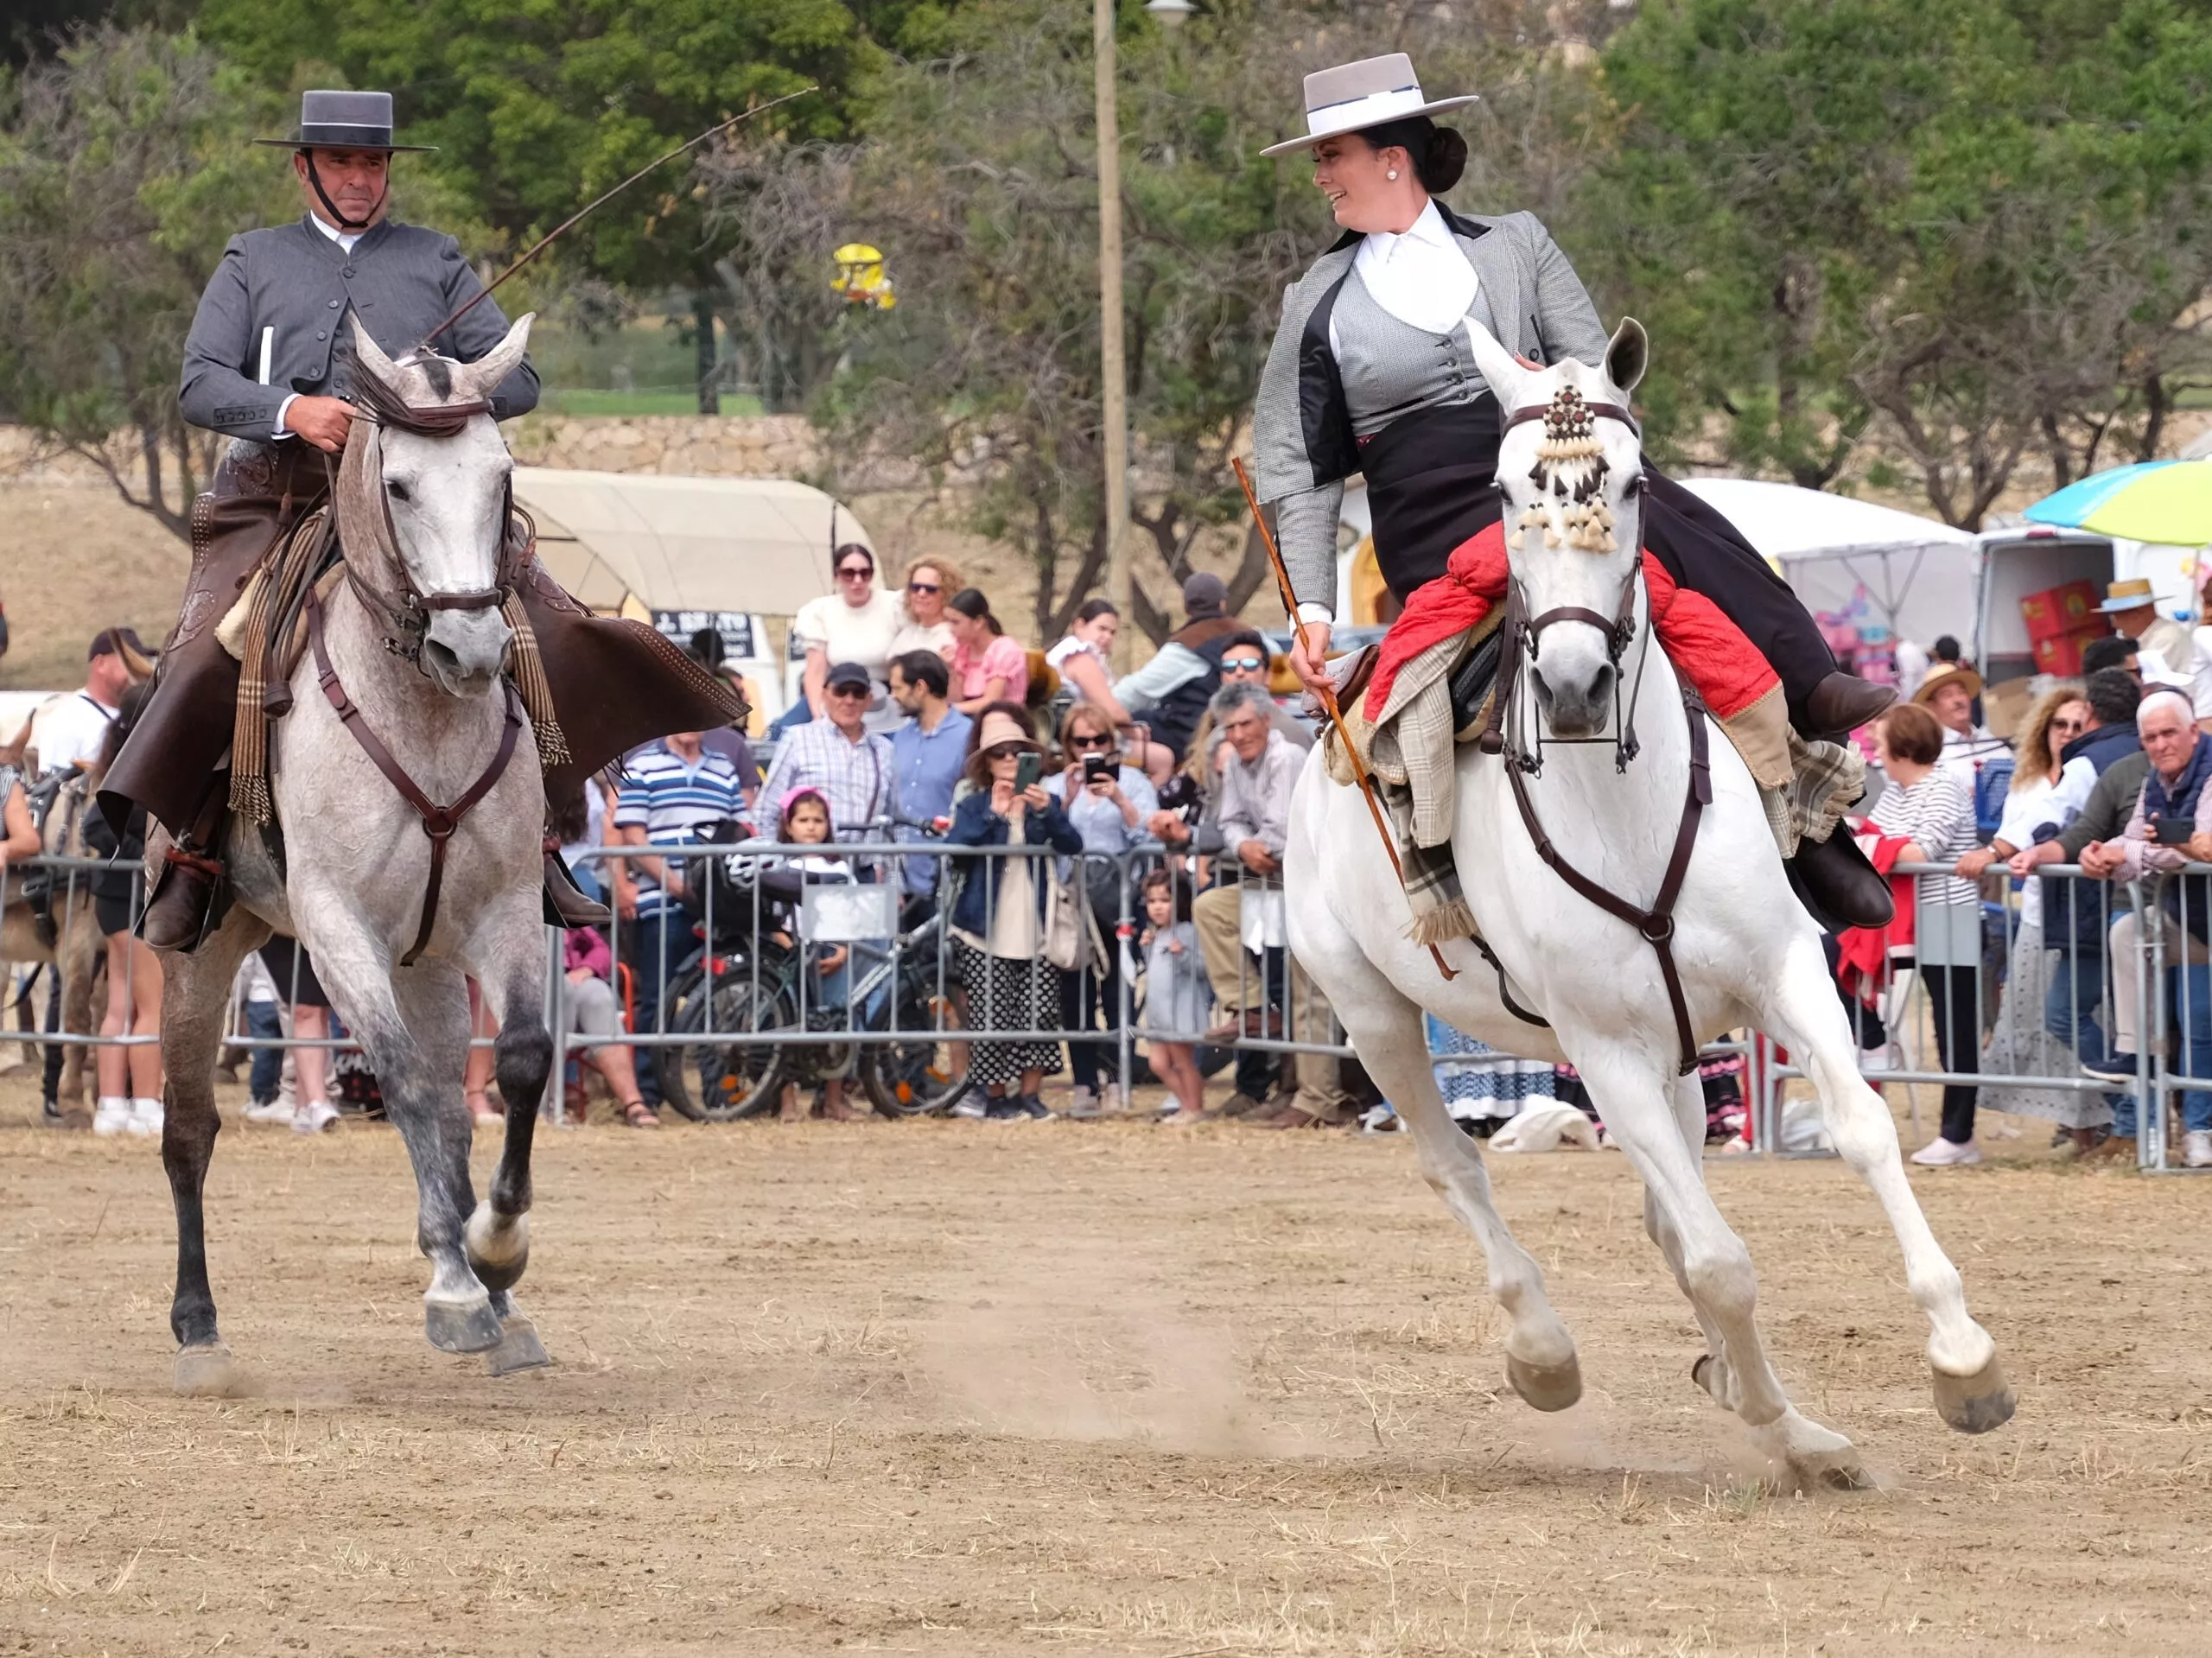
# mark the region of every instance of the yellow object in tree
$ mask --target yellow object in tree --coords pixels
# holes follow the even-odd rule
[[[832,256],[838,271],[831,284],[849,303],[885,310],[895,308],[897,294],[885,269],[884,257],[879,249],[867,244],[848,243],[835,250]]]

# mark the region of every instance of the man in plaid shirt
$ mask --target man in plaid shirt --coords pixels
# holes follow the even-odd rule
[[[888,839],[887,830],[871,828],[872,820],[896,812],[896,774],[893,750],[887,738],[866,732],[864,719],[873,691],[867,669],[848,662],[830,668],[825,687],[826,717],[788,729],[760,792],[762,833],[773,834],[783,797],[794,787],[818,790],[829,802],[835,838],[847,842]]]

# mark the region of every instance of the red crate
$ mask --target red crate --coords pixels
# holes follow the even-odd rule
[[[2098,608],[2098,590],[2094,581],[2078,581],[2025,596],[2018,603],[2030,639],[2038,642],[2103,626]]]
[[[2110,630],[2101,626],[2037,639],[2031,642],[2037,670],[2066,678],[2081,674],[2082,650],[2093,640],[2108,636]]]

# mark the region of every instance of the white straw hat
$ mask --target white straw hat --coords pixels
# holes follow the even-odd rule
[[[1262,156],[1274,156],[1305,149],[1318,142],[1385,123],[1454,109],[1480,101],[1475,94],[1426,101],[1408,55],[1397,52],[1317,72],[1303,78],[1308,131],[1304,137],[1283,141],[1262,149]]]

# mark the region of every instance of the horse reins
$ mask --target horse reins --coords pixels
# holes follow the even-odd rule
[[[1713,801],[1705,705],[1686,677],[1680,683],[1691,749],[1688,783],[1673,847],[1656,897],[1649,906],[1639,906],[1611,892],[1568,863],[1541,826],[1526,778],[1541,769],[1541,734],[1532,754],[1514,736],[1519,720],[1518,686],[1522,658],[1536,659],[1540,632],[1554,621],[1581,622],[1597,628],[1606,638],[1608,659],[1615,670],[1617,771],[1624,771],[1638,749],[1630,721],[1650,642],[1649,625],[1632,692],[1624,702],[1618,677],[1619,664],[1636,632],[1636,598],[1641,567],[1641,549],[1630,565],[1618,613],[1609,618],[1584,607],[1558,607],[1528,619],[1524,594],[1516,577],[1509,584],[1502,659],[1490,717],[1478,746],[1483,753],[1503,758],[1513,798],[1538,858],[1580,896],[1634,928],[1656,952],[1681,1046],[1680,1074],[1688,1076],[1697,1069],[1699,1049],[1674,950],[1674,907],[1687,876],[1704,809]],[[1637,424],[1627,410],[1611,403],[1582,403],[1588,415],[1620,420],[1634,429]],[[1514,410],[1503,430],[1548,416],[1551,404]]]
[[[361,749],[416,814],[431,845],[430,865],[416,937],[399,964],[411,966],[430,942],[440,897],[447,844],[467,814],[499,783],[513,755],[523,721],[519,699],[512,683],[504,683],[506,701],[501,735],[496,753],[480,778],[450,806],[439,806],[419,787],[372,730],[345,689],[327,652],[321,600],[311,587],[307,601],[310,638],[319,680],[327,700]]]

